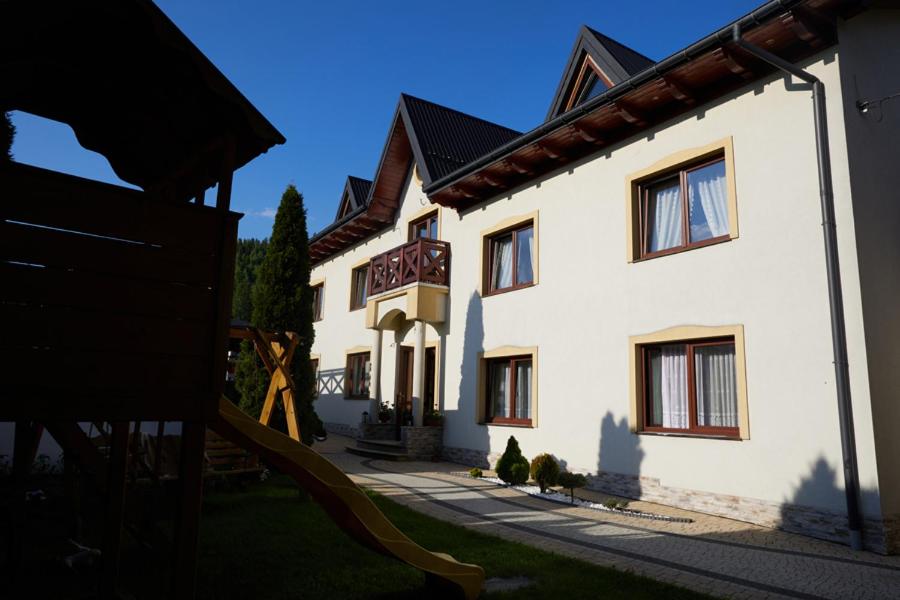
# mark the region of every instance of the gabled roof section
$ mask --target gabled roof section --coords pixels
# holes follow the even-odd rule
[[[437,180],[521,135],[519,132],[476,117],[424,100],[402,93],[400,103],[400,114],[409,133],[414,155],[425,186]]]
[[[624,140],[633,140],[651,128],[663,126],[673,118],[687,114],[770,75],[775,67],[747,53],[733,42],[734,26],[738,24],[744,39],[790,62],[795,62],[819,53],[837,42],[836,22],[847,19],[871,6],[866,0],[772,0],[755,10],[667,57],[587,101],[557,116],[424,188],[430,202],[459,210],[465,210],[603,151]]]
[[[624,81],[654,64],[654,61],[619,42],[587,26],[582,26],[545,120],[551,120],[575,106]]]
[[[348,176],[335,219],[335,221],[339,221],[347,215],[365,205],[372,182],[362,178],[352,176]]]
[[[384,149],[373,182],[353,177],[349,178],[334,222],[310,239],[310,253],[313,264],[325,260],[391,225],[399,208],[411,166],[415,162],[424,185],[429,185],[520,136],[519,132],[449,108],[405,94],[401,94]]]

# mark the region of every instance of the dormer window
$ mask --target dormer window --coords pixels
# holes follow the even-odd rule
[[[340,206],[338,216],[338,220],[344,217],[352,211],[353,207],[349,193],[345,193]]]
[[[587,26],[582,26],[574,47],[564,70],[546,118],[548,121],[596,97],[653,65],[654,61],[619,42]]]
[[[566,107],[566,111],[583,103],[588,100],[597,96],[613,86],[613,84],[588,55],[582,64],[581,70],[574,86]]]

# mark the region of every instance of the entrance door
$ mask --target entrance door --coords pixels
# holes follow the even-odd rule
[[[398,356],[398,363],[396,383],[395,418],[397,429],[397,439],[400,439],[400,427],[404,425],[411,425],[413,421],[412,411],[414,352],[413,347],[400,346]],[[436,378],[436,352],[434,347],[426,347],[425,353],[424,389],[423,408],[424,413],[437,409]]]

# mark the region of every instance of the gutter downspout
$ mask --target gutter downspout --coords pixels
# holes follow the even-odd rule
[[[740,48],[775,67],[812,85],[812,91],[820,196],[826,257],[826,264],[837,396],[850,545],[855,550],[862,550],[862,516],[859,504],[859,479],[849,377],[849,367],[836,229],[829,144],[827,130],[825,99],[825,86],[819,79],[789,62],[742,39],[740,24],[734,23],[732,41]]]

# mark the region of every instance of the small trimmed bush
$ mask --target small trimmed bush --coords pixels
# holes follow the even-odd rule
[[[621,500],[612,498],[608,498],[602,503],[605,508],[620,510],[628,507],[629,502],[626,500]]]
[[[473,478],[480,478],[484,475],[481,469],[477,467],[473,467],[473,468],[469,470],[469,475]]]
[[[586,483],[587,483],[586,478],[583,474],[564,472],[559,474],[558,480],[558,484],[564,488],[569,490],[571,502],[574,503],[574,489],[585,487]]]
[[[531,463],[530,473],[533,480],[538,483],[541,493],[545,493],[548,487],[556,485],[559,475],[560,470],[557,462],[550,454],[544,453],[534,458]]]
[[[505,482],[511,484],[521,484],[526,482],[528,478],[530,467],[528,461],[522,454],[517,441],[514,436],[510,436],[505,451],[497,463],[495,469],[499,478]],[[520,473],[514,476],[513,469],[517,465],[521,465],[524,470],[524,476]]]
[[[527,460],[523,462],[514,464],[511,469],[511,480],[508,482],[513,485],[521,485],[527,483],[529,476],[529,467]]]

